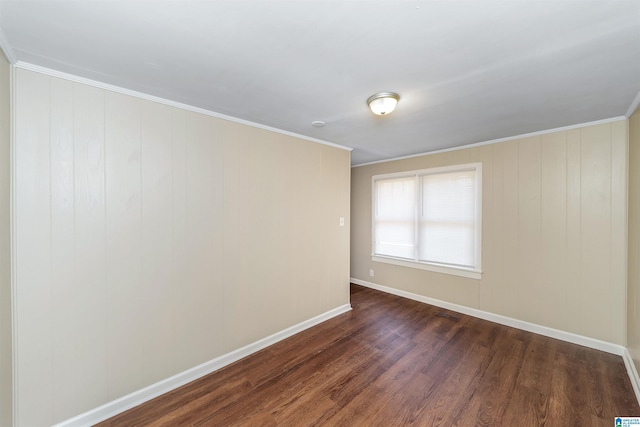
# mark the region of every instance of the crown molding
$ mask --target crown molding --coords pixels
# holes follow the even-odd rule
[[[352,165],[352,168],[407,159],[411,158],[448,152],[483,146],[525,138],[549,134],[557,132],[566,131],[591,126],[615,122],[628,119],[628,116],[621,116],[611,118],[561,127],[539,131],[523,134],[495,139],[461,146],[438,150],[424,152],[416,154],[388,159]],[[640,95],[636,98],[640,98]]]
[[[257,123],[186,104],[136,91],[94,80],[63,72],[29,63],[21,61],[18,61],[14,64],[16,68],[39,73],[66,80],[138,98],[181,109],[197,113],[264,130],[312,142],[337,148],[348,151],[353,151],[353,148],[344,146],[326,141],[288,131]]]
[[[6,57],[10,64],[16,64],[17,60],[15,53],[13,49],[10,45],[3,30],[0,27],[0,48]]]
[[[640,90],[629,107],[625,115],[626,118],[630,118],[633,113],[637,110],[640,105]]]

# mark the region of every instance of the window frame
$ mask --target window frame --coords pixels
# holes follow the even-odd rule
[[[371,250],[372,261],[425,270],[475,279],[481,279],[482,273],[481,263],[482,259],[482,162],[471,163],[392,173],[376,175],[372,176],[372,206],[371,213],[372,217]],[[422,203],[422,188],[421,177],[427,175],[433,175],[464,171],[475,170],[475,204],[476,208],[475,223],[475,230],[474,267],[469,267],[423,261],[419,260],[419,218],[418,211]],[[415,178],[415,192],[414,199],[415,205],[414,224],[414,259],[408,259],[375,253],[376,245],[376,207],[377,203],[376,182],[381,180],[403,178],[411,178]]]

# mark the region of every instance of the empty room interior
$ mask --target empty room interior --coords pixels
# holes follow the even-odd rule
[[[164,1],[0,0],[0,426],[308,426],[315,425],[386,426],[617,425],[616,417],[640,417],[640,4],[635,0],[539,1],[328,1]]]

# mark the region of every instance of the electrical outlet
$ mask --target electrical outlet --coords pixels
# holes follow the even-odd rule
[[[370,269],[370,276],[373,277],[374,277],[374,270],[372,269]]]
[[[339,220],[339,225],[340,227],[344,227],[345,223],[344,217],[340,217]]]

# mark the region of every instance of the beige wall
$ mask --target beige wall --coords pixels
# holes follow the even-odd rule
[[[628,291],[627,320],[627,347],[634,361],[636,368],[640,373],[640,244],[640,108],[629,118],[629,247]]]
[[[501,143],[352,168],[352,215],[351,270],[353,278],[517,319],[622,345],[626,342],[626,221],[627,121],[614,122]],[[371,177],[376,174],[465,163],[483,162],[483,207],[482,280],[477,280],[385,264],[371,261]],[[369,269],[374,269],[375,276],[370,278]]]
[[[18,69],[16,88],[16,230],[17,293],[16,297],[18,410],[19,426],[49,425],[93,408],[349,302],[349,228],[350,152],[28,71]],[[346,227],[339,227],[340,215],[347,219]]]
[[[0,426],[11,426],[12,420],[12,342],[11,317],[11,306],[10,223],[10,66],[0,49]]]

